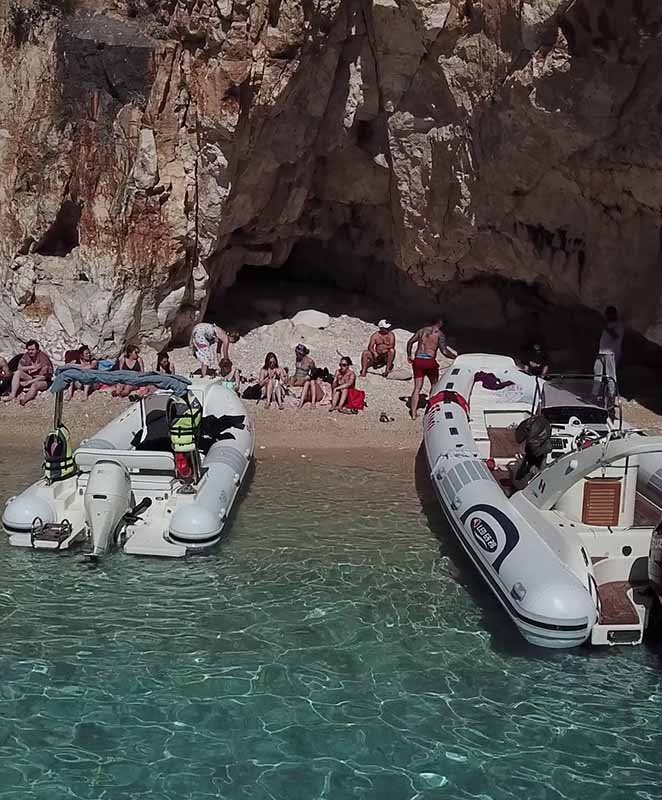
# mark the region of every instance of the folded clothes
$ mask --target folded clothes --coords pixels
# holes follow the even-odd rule
[[[477,372],[474,377],[475,382],[480,382],[485,389],[497,391],[507,387],[516,385],[514,381],[502,381],[497,376],[492,373],[482,372]]]

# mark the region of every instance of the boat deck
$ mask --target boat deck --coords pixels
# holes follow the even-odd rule
[[[608,625],[637,625],[640,621],[635,608],[627,593],[633,586],[627,581],[613,581],[599,585],[599,594],[601,602],[601,608],[600,623]]]
[[[513,459],[519,454],[523,452],[523,445],[516,441],[514,428],[506,428],[488,427],[487,430],[490,443],[490,457],[496,459]]]

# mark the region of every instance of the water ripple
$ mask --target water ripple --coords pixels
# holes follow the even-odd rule
[[[374,474],[328,468],[277,468],[263,464],[228,536],[214,556],[181,562],[133,559],[116,554],[94,570],[74,554],[42,555],[0,546],[2,647],[0,654],[0,783],[3,800],[43,800],[47,798],[197,800],[220,797],[274,800],[434,800],[438,798],[630,800],[659,798],[662,728],[658,650],[649,648],[545,654],[523,645],[432,514],[428,519],[410,481],[378,476],[378,496]]]

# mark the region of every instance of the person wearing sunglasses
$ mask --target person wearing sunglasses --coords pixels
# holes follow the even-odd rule
[[[354,388],[356,381],[356,374],[351,370],[352,362],[349,357],[341,357],[338,369],[335,374],[332,385],[332,403],[329,412],[342,411],[346,406],[350,389]]]

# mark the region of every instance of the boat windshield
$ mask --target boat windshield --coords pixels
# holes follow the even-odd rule
[[[621,423],[620,399],[616,382],[606,377],[596,380],[593,375],[571,375],[550,375],[546,381],[539,381],[540,412],[553,424],[566,424],[571,417],[576,417],[586,424],[606,424],[608,419]]]

